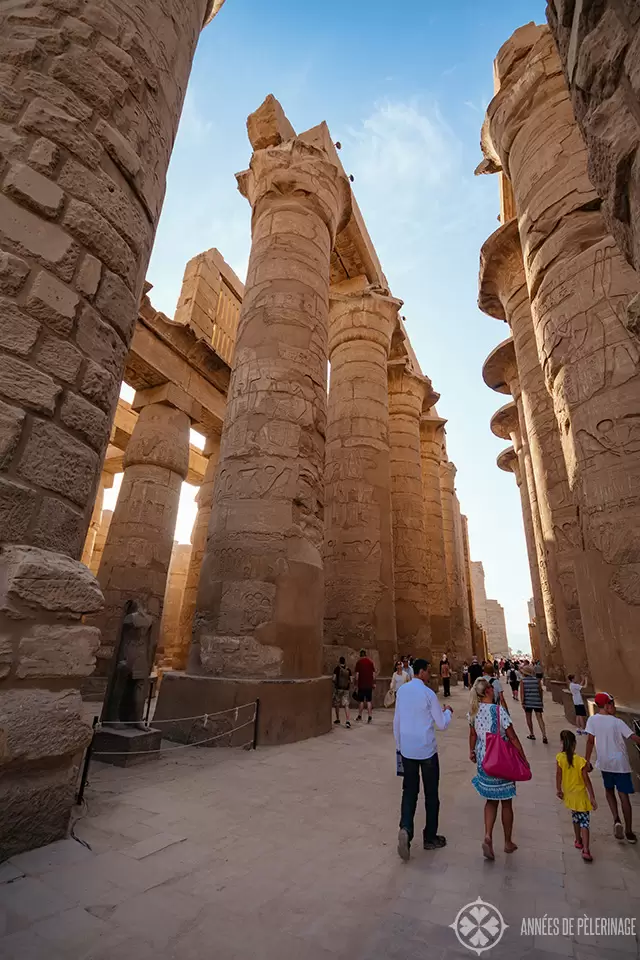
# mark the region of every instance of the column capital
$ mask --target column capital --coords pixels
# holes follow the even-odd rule
[[[329,359],[335,349],[342,344],[350,341],[363,340],[373,342],[382,346],[388,355],[398,312],[404,301],[391,296],[389,290],[378,285],[368,283],[365,278],[358,278],[360,283],[350,280],[330,287],[329,342]]]
[[[329,159],[323,150],[296,137],[273,146],[255,150],[252,156],[249,169],[236,175],[239,191],[248,200],[252,207],[254,221],[270,209],[304,207],[311,209],[319,216],[328,228],[332,245],[336,236],[346,225],[351,215],[351,188],[345,173]]]
[[[431,380],[423,375],[416,373],[411,369],[407,358],[401,358],[388,361],[387,366],[390,410],[390,414],[404,414],[418,419],[424,412],[429,410],[439,399],[439,395],[433,389]]]
[[[452,461],[447,460],[441,462],[440,469],[442,486],[449,494],[454,495],[455,493],[455,477],[457,473],[457,469],[455,465]]]
[[[496,462],[498,467],[505,472],[512,472],[515,476],[519,487],[522,481],[519,461],[514,446],[509,446],[498,455]]]
[[[512,440],[517,450],[521,445],[521,436],[517,405],[513,400],[498,409],[491,419],[490,424],[490,429],[495,436],[506,440]]]
[[[143,406],[126,449],[123,460],[124,470],[131,466],[146,465],[161,467],[177,474],[184,480],[187,476],[189,464],[189,419],[185,413],[163,402]]]
[[[484,243],[480,252],[480,262],[478,306],[485,314],[507,322],[509,318],[506,306],[516,292],[527,285],[517,218],[514,217],[493,233]]]
[[[484,382],[491,389],[498,393],[515,396],[520,393],[517,363],[513,338],[510,337],[500,343],[489,355],[485,361],[482,372]]]
[[[430,416],[427,414],[422,414],[420,420],[420,430],[421,440],[430,444],[437,443],[441,450],[444,437],[444,427],[448,420],[442,418]],[[441,460],[441,455],[436,459]]]

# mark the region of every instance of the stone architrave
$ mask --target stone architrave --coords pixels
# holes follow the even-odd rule
[[[580,518],[580,545],[575,564],[583,627],[589,641],[589,662],[595,686],[612,691],[623,704],[640,702],[640,679],[636,669],[640,611],[640,411],[638,406],[640,345],[625,325],[627,304],[638,292],[637,276],[627,264],[605,226],[598,197],[587,176],[587,152],[574,116],[557,52],[548,28],[522,28],[502,47],[495,64],[499,89],[488,109],[484,146],[494,168],[501,167],[512,182],[539,359],[558,423],[569,484]]]
[[[487,314],[508,322],[513,335],[512,346],[503,345],[502,351],[507,350],[506,364],[499,362],[493,377],[506,384],[517,402],[525,470],[523,474],[529,493],[529,499],[537,511],[551,587],[553,591],[562,660],[567,672],[582,676],[588,673],[588,641],[584,636],[575,572],[575,558],[579,549],[580,533],[575,504],[569,486],[558,427],[538,356],[517,224],[515,218],[499,228],[485,243],[481,251],[479,306]],[[546,622],[542,631],[542,645],[546,647],[549,642]],[[536,605],[536,622],[541,625],[541,614]]]
[[[0,356],[0,577],[3,595],[0,634],[13,654],[0,693],[0,859],[66,835],[80,755],[92,736],[90,726],[82,719],[78,689],[96,647],[95,630],[79,626],[80,616],[96,614],[101,602],[97,582],[80,561],[164,192],[166,174],[200,29],[220,5],[209,0],[122,0],[55,2],[18,0],[0,5],[0,71],[9,95],[2,100],[3,167],[0,200],[0,289],[3,317]],[[52,652],[66,630],[69,655],[56,660],[28,657],[28,680],[21,660],[33,646],[33,631],[50,632]],[[23,591],[23,573],[31,584],[27,612],[13,612],[5,591]]]
[[[186,413],[166,403],[153,402],[143,405],[124,455],[124,472],[121,487],[107,536],[97,577],[106,600],[103,612],[93,621],[102,631],[96,671],[85,686],[85,696],[103,696],[113,665],[113,658],[125,606],[128,600],[139,602],[153,619],[152,636],[158,659],[162,663],[163,651],[158,645],[160,625],[174,540],[174,535],[182,483],[187,474],[189,459],[190,419]],[[138,407],[141,394],[137,394],[133,405]]]
[[[356,652],[365,647],[371,656],[377,651],[382,675],[390,675],[397,652],[394,591],[389,444],[389,407],[387,383],[387,360],[401,302],[391,297],[387,291],[367,284],[366,278],[341,283],[331,288],[329,322],[329,359],[331,370],[326,440],[325,479],[325,672],[331,673],[339,653]]]
[[[171,652],[171,669],[181,670],[186,668],[193,631],[193,620],[196,608],[196,601],[207,537],[213,504],[215,475],[217,470],[220,450],[220,437],[216,435],[207,439],[204,452],[208,455],[207,465],[203,480],[196,496],[198,509],[191,536],[191,550],[186,582],[180,612],[177,643]]]
[[[440,470],[441,498],[442,503],[445,558],[450,608],[450,626],[452,647],[457,659],[464,659],[473,643],[468,634],[471,625],[467,628],[468,610],[468,599],[463,568],[464,558],[460,530],[460,509],[455,487],[456,466],[445,458],[441,463]]]
[[[447,577],[444,536],[442,496],[440,482],[440,468],[444,438],[445,421],[432,411],[420,417],[421,460],[424,505],[428,607],[429,611],[432,655],[438,661],[444,652],[451,656],[456,652],[451,647],[450,602]]]
[[[158,707],[168,711],[186,688],[199,691],[208,712],[261,697],[259,736],[262,743],[296,740],[326,732],[330,726],[329,705],[330,679],[321,677],[324,600],[323,544],[324,534],[324,465],[327,395],[327,367],[330,257],[337,231],[347,223],[352,205],[349,181],[323,150],[296,137],[284,139],[277,131],[271,142],[254,150],[249,170],[238,176],[239,188],[252,205],[252,246],[236,342],[234,371],[231,379],[214,490],[214,503],[200,579],[187,677],[169,674],[164,679]],[[254,115],[249,122],[249,131],[263,128]]]
[[[420,422],[424,406],[432,395],[431,407],[438,397],[433,395],[430,381],[424,376],[414,373],[407,358],[391,359],[388,364],[390,465],[391,469],[391,496],[393,529],[395,598],[397,640],[400,655],[431,656],[431,637],[428,598],[426,532],[421,457]]]

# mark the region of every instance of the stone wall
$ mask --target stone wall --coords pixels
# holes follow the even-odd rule
[[[509,650],[504,609],[500,603],[493,599],[487,599],[486,603],[487,621],[487,641],[490,654],[494,656],[508,656]]]

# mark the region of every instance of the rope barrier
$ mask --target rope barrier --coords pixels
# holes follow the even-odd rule
[[[237,731],[255,723],[255,714],[250,720],[243,724],[230,730],[207,739],[187,744],[183,744],[170,748],[166,748],[162,751],[157,750],[137,751],[92,751],[92,757],[109,756],[118,756],[116,755],[130,756],[146,754],[170,753],[178,750],[201,745],[225,737],[229,737]]]
[[[238,706],[230,708],[211,714],[203,714],[190,717],[159,719],[152,719],[149,723],[153,725],[164,723],[174,723],[185,722],[190,720],[205,719],[205,722],[228,713],[235,711],[236,715],[238,711],[250,706],[255,706],[257,701],[251,701],[251,702]],[[105,721],[105,723],[116,723],[120,725],[138,725],[144,721]]]

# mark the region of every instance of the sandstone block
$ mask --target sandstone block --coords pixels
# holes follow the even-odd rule
[[[76,343],[83,353],[115,376],[121,376],[126,354],[126,348],[121,339],[111,326],[101,320],[98,314],[90,307],[84,307],[78,322],[76,337]]]
[[[68,87],[44,73],[29,71],[17,77],[16,85],[18,89],[35,97],[40,97],[81,121],[86,121],[90,118],[92,111],[90,107],[76,96]]]
[[[6,404],[0,401],[0,469],[5,470],[9,467],[15,449],[19,439],[26,414],[18,408]]]
[[[28,263],[22,259],[6,251],[0,251],[0,292],[13,296],[19,291],[24,284],[31,268]]]
[[[13,658],[13,645],[9,637],[0,636],[0,679],[6,677],[10,671],[11,665]]]
[[[95,134],[116,164],[123,172],[131,177],[135,177],[141,167],[141,160],[131,143],[116,129],[101,119],[96,125]]]
[[[38,333],[41,328],[40,324],[23,313],[16,305],[14,301],[4,297],[0,297],[0,346],[20,356],[26,356],[36,341]]]
[[[64,33],[75,40],[88,41],[91,37],[94,31],[91,25],[85,23],[73,16],[67,16],[62,22],[61,27]]]
[[[37,275],[27,299],[26,305],[31,315],[48,324],[52,329],[61,334],[68,334],[72,327],[79,298],[77,294],[45,271],[40,271]]]
[[[58,179],[60,186],[68,193],[90,204],[105,218],[137,253],[146,242],[150,231],[148,220],[144,218],[140,208],[133,203],[128,195],[105,173],[99,170],[92,172],[72,159],[65,163]]]
[[[86,368],[80,387],[80,392],[108,414],[114,410],[116,405],[120,386],[120,378],[115,376],[93,361],[89,361]]]
[[[88,568],[78,561],[44,549],[20,545],[5,545],[0,549],[0,553],[6,573],[5,578],[0,586],[0,609],[20,609],[24,606],[58,612],[66,612],[79,615],[98,612],[102,608],[103,598],[98,582]]]
[[[93,27],[101,34],[113,40],[117,40],[120,29],[120,25],[119,21],[98,4],[89,3],[82,12],[83,19]]]
[[[85,528],[84,511],[56,497],[43,496],[38,507],[35,522],[30,529],[30,542],[34,546],[75,557],[80,555],[85,537]]]
[[[273,95],[269,94],[258,109],[247,118],[247,129],[250,142],[254,150],[264,149],[270,146],[276,146],[286,140],[296,138],[296,132],[288,120],[280,103]]]
[[[0,123],[0,151],[5,157],[9,158],[16,154],[21,154],[25,138],[16,132],[13,126],[4,123]]]
[[[41,689],[17,689],[0,691],[0,767],[13,762],[27,763],[78,753],[86,746],[91,737],[91,728],[81,720],[81,701],[79,693],[73,690],[54,692]]]
[[[50,376],[23,362],[9,355],[0,356],[0,391],[5,397],[23,404],[36,411],[52,414],[60,388]]]
[[[95,654],[100,641],[100,632],[98,628],[85,625],[66,625],[36,624],[20,639],[17,656],[18,664],[16,674],[17,678],[89,676],[95,667]],[[2,648],[0,645],[0,665],[1,663]]]
[[[115,99],[121,102],[127,89],[127,83],[94,52],[73,43],[62,55],[54,59],[51,69],[52,75],[69,86],[85,101],[104,113],[110,110]],[[82,16],[86,20],[86,9]]]
[[[70,273],[73,274],[73,264],[71,260],[74,245],[71,237],[57,225],[47,222],[5,196],[0,196],[0,232],[18,245],[22,252],[42,259],[61,268],[70,264]]]
[[[90,298],[94,296],[97,290],[100,279],[101,265],[97,259],[89,254],[87,254],[81,264],[76,279],[76,288],[86,296]]]
[[[46,138],[41,137],[34,143],[29,154],[29,164],[44,173],[48,174],[53,172],[58,162],[60,155],[60,150],[54,143]]]
[[[0,477],[0,530],[2,530],[2,537],[8,542],[19,542],[24,540],[36,503],[36,495],[33,490],[24,486],[13,479],[9,480]]]
[[[119,277],[105,269],[96,302],[96,307],[101,313],[114,327],[127,345],[132,334],[137,316],[137,306],[132,294]]]
[[[7,772],[3,780],[3,803],[0,809],[0,855],[3,859],[64,838],[67,832],[70,811],[73,806],[77,775],[77,767],[71,760],[65,759],[62,764],[51,768],[28,770],[18,768],[12,776]]]
[[[130,248],[108,221],[90,205],[78,200],[71,200],[63,221],[64,225],[110,268],[131,284],[135,273],[135,260]]]
[[[67,392],[64,397],[60,412],[61,419],[64,424],[78,433],[97,451],[102,451],[109,434],[110,425],[105,413],[85,399],[73,393]]]
[[[0,60],[4,63],[14,64],[22,66],[28,66],[35,65],[39,60],[44,59],[44,51],[39,51],[36,39],[2,38],[0,41]]]
[[[61,53],[64,48],[64,38],[58,29],[53,26],[40,25],[32,23],[24,23],[20,24],[12,24],[11,30],[12,36],[22,39],[35,40],[40,48],[50,54],[56,54]]]
[[[41,134],[66,148],[89,166],[96,167],[99,161],[102,151],[102,147],[93,135],[87,132],[82,121],[44,99],[38,97],[29,104],[20,122],[20,126],[35,133]]]
[[[98,458],[94,451],[70,436],[52,423],[38,420],[34,422],[30,436],[21,456],[18,471],[19,477],[52,491],[61,494],[81,507],[85,506],[92,491],[98,466]]]
[[[16,121],[24,103],[24,98],[14,90],[12,83],[4,78],[3,74],[0,74],[0,119],[8,123],[12,123]]]
[[[23,163],[16,163],[11,166],[6,178],[4,186],[6,193],[45,216],[54,218],[61,208],[64,198],[63,192],[58,185]]]
[[[39,349],[36,361],[39,368],[53,374],[58,378],[66,382],[74,382],[82,361],[82,354],[68,341],[51,334],[46,336]]]

